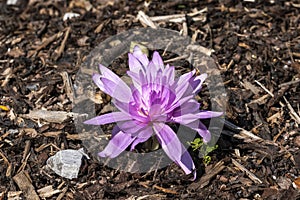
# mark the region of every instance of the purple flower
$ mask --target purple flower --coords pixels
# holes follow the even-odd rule
[[[99,67],[101,74],[94,74],[93,79],[97,86],[104,92],[112,97],[115,105],[119,111],[98,116],[84,122],[87,124],[100,125],[117,122],[117,124],[112,131],[112,137],[110,141],[103,151],[98,156],[114,158],[130,146],[132,151],[137,144],[147,141],[154,133],[162,148],[171,160],[181,167],[186,174],[194,173],[194,179],[196,176],[195,167],[192,158],[186,149],[181,143],[176,134],[166,123],[178,123],[188,127],[198,132],[205,142],[209,142],[211,137],[210,133],[200,119],[216,117],[222,115],[222,112],[202,111],[199,110],[200,105],[193,97],[200,91],[202,84],[207,77],[206,73],[196,77],[194,70],[179,77],[175,77],[175,70],[174,66],[164,65],[163,61],[158,52],[154,52],[151,62],[143,52],[137,45],[133,52],[128,54],[130,70],[126,72],[132,78],[132,84],[130,87],[119,77],[107,68],[101,65]]]

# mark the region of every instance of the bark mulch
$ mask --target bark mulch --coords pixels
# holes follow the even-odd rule
[[[208,0],[204,1],[138,1],[104,0],[53,1],[19,0],[13,5],[8,5],[8,1],[1,1],[0,6],[0,180],[0,199],[231,199],[300,199],[300,109],[299,105],[300,95],[300,4],[296,1],[267,0],[221,1]],[[202,159],[194,157],[199,173],[196,181],[191,181],[176,164],[147,173],[131,173],[109,168],[98,162],[96,157],[88,153],[92,159],[83,158],[78,177],[71,180],[61,177],[45,167],[47,159],[58,151],[65,149],[80,149],[84,146],[74,124],[73,105],[73,91],[77,72],[91,50],[107,38],[130,29],[149,26],[146,22],[136,17],[143,12],[157,27],[179,31],[189,36],[205,48],[213,50],[212,56],[221,74],[227,94],[225,127],[218,142],[218,148],[210,153],[211,161],[204,165]],[[97,90],[97,98],[90,100],[91,106],[95,106],[100,111],[110,99]],[[70,11],[80,15],[64,21],[63,16]],[[164,20],[156,17],[168,15],[179,21]],[[126,61],[118,59],[122,68],[116,69],[126,71]],[[209,108],[209,99],[204,96],[204,105]],[[111,125],[103,128],[104,132],[108,135]],[[200,95],[207,96],[207,88]],[[202,11],[194,16],[188,14]]]

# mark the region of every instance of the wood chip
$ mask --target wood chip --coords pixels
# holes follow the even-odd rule
[[[50,186],[46,186],[38,190],[37,191],[40,197],[43,198],[47,198],[51,197],[56,194],[61,192],[61,190],[54,190],[52,185],[48,185]]]
[[[142,11],[139,11],[137,17],[137,18],[141,23],[142,25],[146,27],[148,26],[154,29],[157,29],[157,25],[151,20],[151,18]]]
[[[246,173],[247,175],[253,182],[261,184],[263,182],[251,172],[238,162],[234,159],[233,158],[231,159],[233,164],[240,170]]]
[[[267,118],[267,122],[271,122],[272,125],[274,123],[278,120],[276,119],[280,119],[283,115],[283,112],[281,111],[278,112]]]
[[[64,187],[66,188],[63,188],[61,192],[56,199],[56,200],[60,200],[63,199],[63,198],[65,195],[68,189],[68,187]]]
[[[152,187],[155,188],[162,191],[162,192],[172,194],[178,194],[176,191],[168,189],[155,185]]]
[[[21,191],[9,191],[7,194],[7,196],[8,200],[11,199],[21,199],[20,196],[23,192]],[[1,195],[0,198],[2,200]],[[3,198],[4,200],[4,197]]]
[[[5,78],[1,84],[1,87],[5,87],[5,86],[9,81],[13,74],[12,68],[7,68],[2,74],[4,77],[5,75]]]
[[[266,94],[262,96],[257,99],[252,100],[252,101],[247,104],[248,105],[255,103],[258,103],[260,105],[264,104],[266,100],[270,95],[268,94]]]
[[[73,96],[74,98],[73,94],[74,94],[72,83],[69,77],[67,72],[65,71],[63,72],[60,73],[60,74],[62,77],[64,85],[66,92],[66,94],[70,101],[73,102]]]
[[[48,122],[59,123],[61,123],[67,119],[69,118],[67,117],[72,117],[77,114],[74,114],[76,113],[61,111],[56,111],[38,110],[32,110],[28,113],[30,114],[21,115],[19,116],[23,116],[22,117],[36,120],[40,120],[40,119],[44,120]]]
[[[189,189],[193,190],[197,190],[203,188],[208,185],[211,179],[219,173],[225,168],[224,161],[220,161],[213,166],[207,171],[205,173],[200,179],[198,182],[196,182],[192,183],[189,187]]]
[[[204,54],[208,56],[212,56],[211,55],[214,51],[213,49],[209,49],[205,47],[199,45],[193,44],[191,44],[187,46],[187,48],[188,50],[193,52],[194,51]]]
[[[299,190],[300,190],[300,177],[298,177],[294,180],[293,184],[294,183]]]
[[[184,36],[188,36],[188,30],[187,23],[185,22],[183,22],[182,27],[182,35]]]
[[[260,89],[253,85],[253,84],[246,80],[245,80],[242,82],[240,83],[246,88],[244,89],[251,90],[251,92],[252,92],[256,95],[258,95],[260,91]]]
[[[36,192],[34,187],[33,186],[29,177],[28,173],[24,172],[26,171],[21,171],[21,172],[14,176],[13,179],[24,194],[24,195],[27,200],[38,200],[40,199]]]

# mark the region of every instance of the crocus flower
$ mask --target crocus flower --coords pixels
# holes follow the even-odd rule
[[[132,151],[137,144],[147,141],[153,135],[155,135],[162,148],[171,160],[181,167],[187,175],[193,172],[195,179],[196,175],[195,168],[192,158],[175,133],[166,123],[177,123],[188,127],[198,132],[205,142],[210,141],[211,135],[200,119],[216,117],[222,115],[222,112],[202,111],[199,110],[200,104],[193,98],[201,89],[203,83],[207,76],[205,73],[197,77],[194,70],[179,77],[175,77],[175,70],[174,66],[164,65],[163,61],[158,52],[154,52],[151,62],[137,45],[132,52],[128,54],[129,64],[129,70],[127,74],[132,80],[132,85],[128,86],[123,80],[110,70],[102,65],[98,66],[101,74],[94,74],[92,78],[96,85],[105,93],[111,96],[114,104],[119,111],[100,115],[84,122],[87,124],[98,125],[102,125],[117,122],[112,131],[112,136],[110,141],[103,151],[99,153],[99,157],[108,157],[113,158],[117,156],[130,146]]]

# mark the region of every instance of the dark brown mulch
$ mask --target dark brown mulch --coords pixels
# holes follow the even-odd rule
[[[33,199],[42,198],[41,189],[51,185],[55,194],[48,193],[47,199],[240,199],[300,199],[300,152],[299,115],[300,89],[299,85],[300,71],[300,4],[296,1],[212,1],[184,1],[178,0],[165,2],[151,1],[65,1],[31,1],[19,0],[16,5],[8,5],[3,0],[0,4],[0,161],[0,199],[24,198]],[[255,141],[239,134],[235,134],[228,124],[218,142],[219,148],[210,154],[212,161],[207,165],[203,165],[200,159],[195,161],[199,168],[198,180],[191,182],[178,166],[172,164],[155,172],[131,174],[106,167],[99,163],[96,158],[84,159],[77,179],[69,180],[61,177],[45,169],[46,160],[60,149],[78,149],[83,146],[71,117],[59,123],[25,117],[30,111],[43,108],[52,111],[72,112],[72,95],[66,82],[69,77],[73,88],[77,72],[91,50],[107,38],[121,32],[143,26],[137,18],[138,11],[144,11],[149,17],[176,14],[185,14],[206,8],[199,22],[186,14],[186,20],[189,37],[198,32],[196,40],[202,46],[214,50],[212,57],[216,62],[222,76],[228,97],[226,119],[235,125],[251,132],[262,139]],[[157,26],[178,31],[183,29],[183,22],[157,22]],[[66,12],[74,12],[81,15],[63,22],[63,17]],[[96,105],[100,110],[102,105]],[[267,89],[263,89],[259,83]]]

